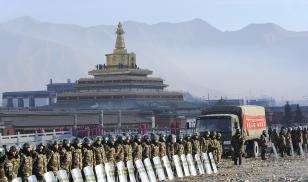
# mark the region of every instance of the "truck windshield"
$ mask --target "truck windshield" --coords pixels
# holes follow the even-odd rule
[[[202,118],[198,120],[197,121],[196,129],[197,129],[202,132],[203,131],[210,131],[227,132],[231,132],[231,119],[228,117],[205,117],[207,118]]]

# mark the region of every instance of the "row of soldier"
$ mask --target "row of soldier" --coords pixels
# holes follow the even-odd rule
[[[134,161],[149,158],[168,156],[169,160],[172,161],[172,156],[176,155],[180,156],[190,154],[195,155],[209,152],[213,153],[214,158],[216,163],[219,164],[222,153],[222,148],[220,140],[221,134],[214,132],[206,132],[201,138],[198,132],[193,135],[178,135],[171,135],[167,137],[163,134],[159,136],[154,134],[150,135],[138,135],[132,136],[127,134],[115,136],[106,136],[102,137],[98,136],[94,138],[94,141],[86,136],[84,139],[76,138],[72,140],[66,139],[61,142],[57,140],[52,141],[47,144],[41,143],[34,148],[28,143],[23,144],[20,150],[16,145],[5,147],[6,151],[2,152],[0,169],[0,177],[4,182],[9,181],[17,177],[21,177],[23,181],[27,181],[28,176],[35,175],[39,182],[44,180],[44,175],[47,171],[51,171],[55,173],[63,168],[69,175],[72,169],[77,168],[82,169],[87,166],[93,167],[98,164],[103,164],[110,162],[114,164],[120,161],[126,162],[130,160]],[[171,165],[174,170],[174,163],[171,161]]]
[[[271,131],[272,130],[269,130],[270,140],[277,148],[282,158],[286,153],[288,156],[295,155],[293,154],[301,155],[302,151],[301,149],[304,149],[307,153],[308,138],[308,134],[307,127],[299,127],[295,128],[290,127],[288,128],[282,127],[280,131],[279,132],[275,129]]]

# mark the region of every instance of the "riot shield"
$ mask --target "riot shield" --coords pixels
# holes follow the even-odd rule
[[[150,182],[156,182],[157,180],[152,166],[151,162],[149,158],[147,158],[144,160],[144,164],[149,178]]]
[[[129,181],[132,182],[136,182],[135,173],[134,165],[133,164],[132,160],[128,160],[126,164],[127,164],[127,168],[129,177]]]
[[[143,164],[141,160],[137,160],[135,161],[136,167],[137,168],[140,178],[141,178],[141,182],[149,182],[149,180],[145,169]]]
[[[82,171],[78,168],[76,168],[72,170],[71,173],[72,177],[74,182],[83,182],[83,178],[81,172]]]
[[[278,159],[278,154],[275,146],[273,142],[272,144],[272,148],[275,156],[275,159],[279,160]],[[294,154],[294,149],[293,152]],[[293,149],[293,146],[292,147]]]
[[[195,160],[197,164],[198,170],[200,175],[203,175],[205,173],[204,170],[203,165],[201,161],[200,156],[199,154],[195,154]]]
[[[114,167],[115,168],[113,163],[109,162],[110,163],[105,163],[105,168],[107,177],[107,181],[110,182],[115,182],[115,171]]]
[[[124,162],[122,161],[121,161],[116,164],[117,168],[118,175],[119,181],[120,182],[127,182],[127,173]]]
[[[14,182],[22,182],[22,180],[19,176],[18,178],[15,178],[11,181]]]
[[[105,169],[103,165],[104,164],[98,164],[100,165],[96,165],[95,168],[95,172],[97,180],[97,182],[107,182],[106,177]]]
[[[164,164],[165,170],[166,168],[168,178],[169,180],[173,180],[174,179],[174,175],[172,170],[170,162],[167,156],[163,156],[162,159],[162,160]]]
[[[161,181],[165,180],[166,179],[163,167],[161,163],[161,161],[159,157],[154,157],[153,160],[154,165],[156,173],[158,177],[158,180]]]
[[[211,168],[210,162],[208,156],[208,154],[207,153],[203,153],[204,164],[206,171],[206,173],[210,175],[210,174],[214,173],[213,172]]]
[[[299,143],[298,144],[300,150],[300,154],[302,158],[305,158],[305,154],[303,150],[302,145],[303,144]]]
[[[59,182],[69,182],[69,179],[66,171],[64,170],[61,170],[57,171],[57,178]]]
[[[195,163],[191,154],[187,154],[187,156],[186,156],[190,172],[190,173],[192,176],[196,176],[197,174],[195,166]]]
[[[44,178],[45,182],[57,182],[57,181],[55,177],[53,172],[49,171],[50,172],[46,172],[44,175]]]
[[[37,182],[37,179],[35,175],[30,176],[28,178],[28,182]]]
[[[209,156],[209,157],[211,164],[213,172],[216,173],[218,172],[217,167],[215,161],[213,157],[213,155],[210,151]]]
[[[91,166],[88,166],[83,168],[84,175],[86,179],[86,182],[96,182],[96,181],[93,169]]]
[[[178,155],[174,155],[173,158],[173,160],[175,167],[177,175],[177,177],[182,178],[184,177],[182,167],[181,168],[181,163]]]
[[[185,177],[186,177],[190,176],[189,167],[188,163],[186,159],[186,157],[183,153],[180,157],[181,157],[181,160],[184,171]]]

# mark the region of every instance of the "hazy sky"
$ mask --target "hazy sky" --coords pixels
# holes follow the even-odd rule
[[[222,30],[232,30],[239,29],[250,23],[259,23],[272,22],[281,25],[287,29],[297,31],[308,30],[308,0],[151,0],[64,0],[0,0],[0,21],[3,22],[21,16],[30,16],[45,21],[76,24],[88,26],[102,24],[115,24],[115,22],[129,20],[144,22],[150,24],[164,21],[173,22],[185,21],[195,18],[201,18],[218,28]]]

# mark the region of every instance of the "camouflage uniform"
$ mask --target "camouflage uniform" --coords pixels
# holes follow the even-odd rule
[[[284,155],[284,153],[286,149],[286,139],[284,133],[284,131],[281,131],[279,135],[279,145],[278,143],[279,151],[282,158]]]
[[[291,156],[291,147],[293,146],[292,141],[292,137],[291,132],[292,131],[288,130],[285,136],[286,142],[286,151],[287,155]]]
[[[57,172],[59,169],[60,171],[60,156],[59,152],[55,149],[51,149],[47,151],[47,169],[48,171]]]
[[[142,155],[143,151],[142,146],[141,144],[135,141],[132,145],[133,153],[134,161],[141,159],[142,161]]]
[[[95,165],[94,154],[92,146],[92,140],[90,138],[86,137],[83,140],[83,151],[82,149],[83,155],[83,167],[88,167],[86,166],[94,167]]]
[[[207,153],[208,151],[210,141],[209,143],[210,140],[209,139],[210,134],[211,133],[207,132],[204,137],[201,138],[201,149],[202,153]]]
[[[242,161],[242,155],[244,144],[244,139],[245,138],[241,137],[239,129],[237,129],[236,132],[236,134],[232,136],[231,140],[231,144],[232,146],[234,151],[233,152],[233,156],[234,164],[237,165],[239,161],[239,165],[241,165]]]
[[[33,174],[37,177],[38,181],[43,181],[44,177],[44,175],[47,171],[47,158],[45,152],[46,151],[40,151],[37,149],[38,150],[34,153],[33,164]]]
[[[32,170],[33,165],[32,152],[27,150],[26,148],[30,148],[30,144],[29,146],[24,146],[27,144],[24,144],[23,149],[23,153],[22,151],[21,158],[20,169],[21,177],[23,181],[27,181],[28,177],[32,175]]]
[[[20,157],[18,153],[17,149],[14,145],[15,149],[11,148],[8,154],[8,158],[5,163],[5,170],[6,176],[7,176],[9,181],[14,180],[12,179],[17,178],[18,174],[19,166],[20,168]],[[15,151],[15,155],[13,155],[12,151]]]
[[[107,162],[110,162],[115,163],[115,160],[116,150],[113,144],[110,144],[106,146],[106,154]]]
[[[94,144],[93,147],[93,148],[96,164],[102,164],[106,163],[107,159],[106,160],[106,155],[105,150],[103,145]]]
[[[161,139],[158,144],[159,148],[160,157],[163,157],[167,155],[166,148],[166,144],[164,140],[164,139],[161,138]]]
[[[8,180],[5,173],[5,169],[6,157],[5,149],[1,146],[0,147],[0,182],[8,182]]]
[[[216,132],[212,132],[210,136],[211,136],[210,140],[209,141],[209,152],[212,152],[213,156],[214,159],[216,163],[218,162],[217,160],[218,156],[219,151],[218,153],[218,151],[220,146],[219,145],[217,141],[216,136],[217,135]]]
[[[175,145],[175,152],[179,157],[184,154],[185,154],[184,145],[182,137],[179,137],[179,139],[177,143]]]
[[[221,135],[219,132],[217,135],[217,140],[216,138],[215,143],[218,149],[217,148],[217,152],[216,159],[217,165],[220,163],[223,152],[221,141]]]
[[[148,140],[148,139],[147,137],[143,143],[142,142],[143,156],[142,154],[143,158],[143,159],[150,158],[151,160],[151,146]]]
[[[126,162],[130,160],[133,160],[132,150],[133,152],[132,147],[129,143],[125,143],[123,144],[124,154],[124,161]]]
[[[60,167],[68,172],[72,171],[71,170],[72,165],[73,151],[73,147],[63,147],[61,152],[60,155],[61,162]]]
[[[124,149],[122,145],[122,141],[121,143],[117,143],[115,150],[116,148],[115,152],[116,150],[115,156],[116,162],[124,161]]]
[[[158,142],[155,143],[155,142],[151,144],[151,154],[152,158],[157,157],[159,157],[159,153],[160,155],[159,150]]]
[[[186,156],[188,154],[192,154],[192,144],[190,140],[190,137],[186,137],[186,139],[184,145],[186,153]]]
[[[260,142],[261,154],[261,158],[262,160],[266,160],[265,153],[266,155],[267,141],[267,137],[265,129],[260,137],[259,144]]]
[[[193,140],[192,138],[192,153],[194,157],[196,154],[199,154],[200,156],[201,152],[201,148],[199,138],[197,136],[194,136]]]
[[[74,142],[74,147],[72,153],[72,164],[71,168],[74,169],[74,168],[78,168],[82,170],[83,168],[83,160],[82,145],[82,141],[79,139],[75,139]]]

